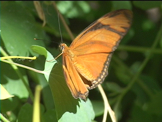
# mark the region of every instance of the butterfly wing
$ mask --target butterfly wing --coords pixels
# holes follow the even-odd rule
[[[79,74],[75,68],[75,67],[69,56],[64,53],[63,56],[63,65],[64,75],[68,86],[74,98],[81,98],[85,100],[86,100],[86,98],[88,95],[88,90]]]

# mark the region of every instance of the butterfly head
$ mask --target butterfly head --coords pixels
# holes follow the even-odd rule
[[[70,56],[70,58],[74,58],[74,56],[75,56],[73,52],[65,43],[61,43],[59,46],[60,50],[62,50],[62,54]]]
[[[65,48],[66,47],[68,46],[64,43],[61,43],[59,46],[60,49],[63,53]]]

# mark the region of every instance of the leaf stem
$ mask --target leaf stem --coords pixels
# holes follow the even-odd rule
[[[32,57],[28,57],[20,56],[6,56],[4,57],[0,57],[1,60],[10,59],[18,58],[23,59],[28,59],[35,60],[36,58],[36,56]]]
[[[11,64],[24,68],[38,73],[45,74],[46,74],[46,72],[32,68],[24,65],[12,62],[5,60],[0,60],[3,62]]]

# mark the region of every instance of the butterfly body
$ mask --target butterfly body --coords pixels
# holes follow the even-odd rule
[[[132,19],[132,12],[129,10],[119,10],[112,12],[105,15],[93,23],[78,36],[77,36],[69,47],[65,44],[63,42],[60,46],[62,50],[63,58],[63,65],[64,75],[68,86],[74,98],[80,98],[84,100],[86,100],[86,99],[88,95],[89,89],[92,89],[98,86],[98,84],[102,83],[107,75],[108,75],[108,66],[109,66],[112,54],[114,52],[123,36],[124,36],[130,27]]]

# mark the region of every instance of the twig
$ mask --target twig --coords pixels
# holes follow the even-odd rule
[[[107,116],[107,112],[109,112],[112,122],[116,122],[116,119],[115,114],[111,108],[108,101],[108,98],[107,98],[105,93],[101,85],[98,85],[98,87],[99,89],[104,102],[104,112],[103,121],[101,122],[106,122]]]

